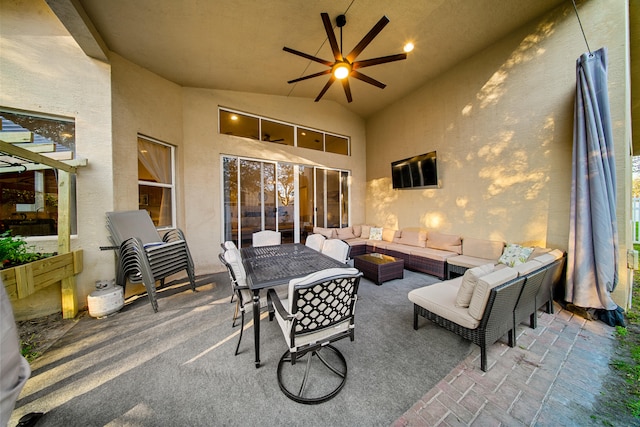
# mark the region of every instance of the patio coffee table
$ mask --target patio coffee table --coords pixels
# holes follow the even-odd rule
[[[364,276],[379,285],[386,281],[403,278],[404,264],[404,260],[390,256],[377,253],[371,253],[369,254],[361,255],[354,257],[354,267],[360,270]]]

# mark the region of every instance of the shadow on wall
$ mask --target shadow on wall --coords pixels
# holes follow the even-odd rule
[[[569,119],[572,115],[572,102],[562,103],[562,111],[557,111],[558,99],[566,96],[569,100],[573,95],[573,85],[548,102],[548,94],[532,92],[529,102],[539,107],[529,110],[521,105],[528,89],[517,83],[523,81],[523,73],[539,73],[531,84],[531,90],[535,89],[535,81],[545,79],[541,58],[549,53],[544,42],[556,32],[559,23],[571,17],[571,6],[558,9],[544,17],[530,34],[526,35],[482,85],[475,92],[463,90],[462,97],[468,94],[471,100],[459,104],[459,114],[445,131],[458,140],[458,147],[437,147],[440,178],[444,181],[441,189],[393,191],[389,175],[368,182],[369,204],[372,215],[367,215],[368,221],[378,225],[396,228],[416,226],[447,231],[461,231],[467,234],[499,240],[511,241],[515,238],[519,243],[546,246],[549,233],[549,219],[551,215],[563,214],[564,208],[552,208],[550,200],[558,200],[557,193],[568,189],[565,178],[570,178],[570,153],[568,159],[567,169],[553,170],[551,159],[568,147],[559,145],[571,140]],[[493,132],[480,135],[467,132],[464,128],[472,129],[484,122],[500,123]],[[545,104],[555,105],[555,111],[544,111]],[[468,134],[466,143],[459,136]],[[573,75],[573,69],[569,67],[568,75]],[[557,123],[557,117],[562,117],[562,123]]]

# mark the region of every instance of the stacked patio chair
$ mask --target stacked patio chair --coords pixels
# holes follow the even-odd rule
[[[125,289],[127,280],[132,283],[143,283],[149,297],[154,312],[158,312],[158,305],[156,297],[156,282],[160,281],[163,286],[165,278],[182,271],[186,270],[193,291],[196,290],[194,266],[184,235],[180,229],[171,229],[161,238],[147,211],[143,210],[131,211],[107,212],[107,226],[112,242],[117,248],[117,266],[116,283]]]

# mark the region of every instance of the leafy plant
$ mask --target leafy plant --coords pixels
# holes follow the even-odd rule
[[[34,245],[28,247],[28,243],[20,236],[12,236],[10,230],[0,234],[0,260],[1,264],[0,268],[7,268],[35,261],[53,255],[34,252],[33,253]]]

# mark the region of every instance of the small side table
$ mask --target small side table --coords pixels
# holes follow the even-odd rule
[[[378,285],[380,285],[384,282],[394,279],[399,279],[403,278],[404,266],[404,260],[390,256],[376,253],[371,253],[369,254],[361,255],[354,257],[354,267],[361,271],[365,277],[373,281]]]

